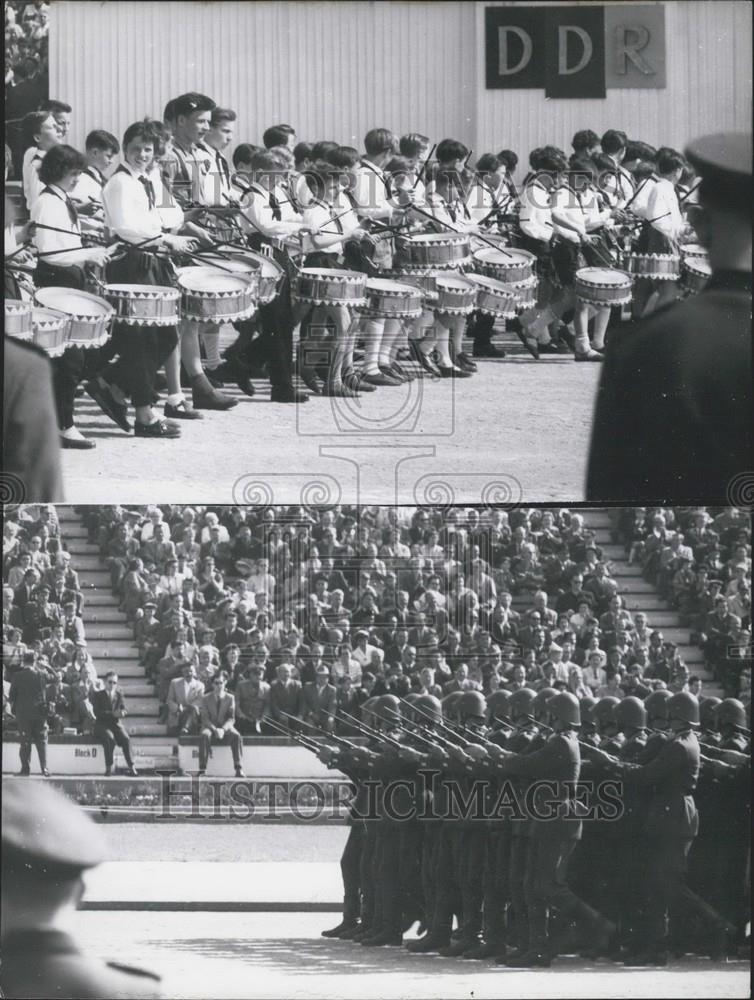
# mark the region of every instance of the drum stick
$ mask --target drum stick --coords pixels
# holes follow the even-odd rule
[[[423,162],[412,188],[412,190],[416,188],[424,173],[427,165],[431,159],[437,147],[437,142],[432,147],[428,156]]]
[[[660,220],[670,215],[672,211],[669,211],[659,216],[652,219],[647,220],[650,224]]]
[[[15,250],[5,256],[5,261],[10,260],[23,251],[29,248],[33,248],[34,244],[30,241],[28,241],[18,246]]]
[[[686,199],[690,197],[690,195],[694,193],[700,186],[702,182],[700,179],[693,187],[689,189],[683,197],[679,200],[681,204],[686,201]]]

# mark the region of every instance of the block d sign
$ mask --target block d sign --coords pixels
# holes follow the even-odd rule
[[[590,4],[581,6],[521,7],[489,7],[485,9],[486,85],[489,89],[523,89],[544,87],[547,96],[553,98],[597,98],[606,96],[606,88],[647,87],[665,87],[664,11],[662,6],[611,4],[604,6]]]

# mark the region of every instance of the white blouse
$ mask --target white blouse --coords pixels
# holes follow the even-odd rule
[[[81,232],[78,221],[74,222],[69,211],[67,194],[55,185],[50,185],[41,192],[31,211],[31,221],[52,227],[63,232],[34,227],[33,240],[41,259],[51,264],[58,264],[62,266],[83,264],[91,254],[91,250],[82,247]]]
[[[326,231],[323,235],[330,237],[341,231],[344,239],[360,225],[359,220],[350,202],[342,192],[335,196],[332,206],[322,201],[314,201],[306,208],[303,218],[304,226],[313,232],[324,227]],[[324,248],[325,252],[340,255],[343,251],[343,242],[339,241]],[[313,242],[312,248],[317,249]]]
[[[123,164],[109,179],[103,191],[103,201],[105,209],[106,223],[109,229],[124,241],[130,243],[141,243],[158,239],[163,231],[163,222],[157,206],[161,191],[154,182],[153,174],[142,175],[127,164]],[[138,177],[143,176],[152,181],[155,195],[155,204],[150,206],[147,192]]]
[[[649,195],[647,207],[647,219],[655,229],[671,240],[677,239],[684,225],[684,220],[675,188],[672,182],[661,177],[654,185]]]
[[[533,180],[523,188],[520,194],[520,201],[519,224],[523,233],[533,239],[540,241],[549,242],[553,234],[553,227],[550,204],[550,193],[540,181]]]
[[[551,208],[554,231],[560,237],[574,243],[580,243],[582,238],[602,223],[607,222],[611,214],[609,210],[600,210],[597,190],[590,186],[578,193],[566,184],[561,184],[553,190],[551,197]],[[558,213],[574,226],[575,230],[559,224],[557,217]]]

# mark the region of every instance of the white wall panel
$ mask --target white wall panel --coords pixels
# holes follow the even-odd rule
[[[127,123],[146,113],[160,115],[168,98],[191,88],[203,91],[239,111],[238,141],[260,141],[264,127],[282,120],[295,125],[301,138],[330,138],[358,146],[367,128],[382,124],[397,131],[422,130],[436,139],[451,135],[471,144],[476,152],[510,146],[521,154],[547,141],[567,147],[576,129],[617,127],[653,143],[681,146],[693,135],[722,128],[748,128],[751,120],[751,4],[746,0],[696,0],[665,3],[667,63],[667,87],[662,90],[609,90],[605,100],[546,100],[542,90],[487,91],[484,80],[484,2],[331,2],[216,2],[59,0],[51,4],[50,63],[51,95],[71,101],[75,110],[73,141],[81,143],[88,129],[102,126],[121,135]]]

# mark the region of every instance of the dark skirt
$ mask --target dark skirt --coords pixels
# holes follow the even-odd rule
[[[649,222],[644,221],[638,240],[635,247],[635,252],[639,254],[677,254],[677,249],[665,235],[652,226]]]
[[[552,260],[555,272],[561,284],[566,287],[574,287],[575,275],[578,270],[586,266],[586,258],[581,246],[566,239],[558,239],[553,243]]]
[[[117,260],[111,261],[107,264],[106,271],[107,281],[113,283],[174,286],[175,272],[169,261],[154,254],[133,249],[126,252],[125,256]]]

